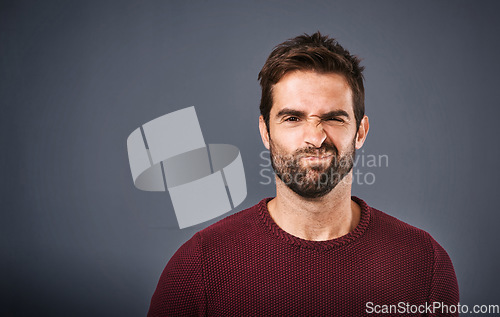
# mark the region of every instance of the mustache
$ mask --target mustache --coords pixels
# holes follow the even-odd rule
[[[322,156],[331,155],[335,155],[339,154],[337,149],[334,145],[330,144],[322,144],[320,148],[314,147],[310,147],[299,149],[295,151],[295,155],[300,157],[307,156]]]

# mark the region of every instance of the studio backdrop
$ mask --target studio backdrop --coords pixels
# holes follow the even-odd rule
[[[499,3],[489,1],[384,1],[50,1],[2,1],[0,5],[1,197],[1,316],[144,316],[162,269],[176,250],[196,232],[225,217],[275,194],[273,174],[268,152],[262,144],[258,130],[260,91],[257,76],[273,46],[293,36],[319,31],[333,37],[361,59],[365,67],[366,113],[370,119],[370,131],[364,147],[357,152],[352,192],[372,206],[430,233],[448,252],[455,266],[463,305],[500,304],[500,257],[496,226],[500,220],[498,205],[499,154],[498,129],[500,86]],[[179,112],[187,115],[173,118],[174,130],[155,130],[154,120]],[[214,213],[204,218],[185,213],[195,206],[216,204]],[[156,137],[172,143],[157,147]],[[210,195],[190,188],[210,188]],[[165,162],[179,155],[186,155],[182,160]]]

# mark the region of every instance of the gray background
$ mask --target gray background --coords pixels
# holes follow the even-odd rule
[[[247,176],[248,196],[238,210],[251,206],[264,197],[274,195],[273,184],[263,185],[262,146],[258,132],[258,105],[260,96],[257,75],[272,47],[288,38],[317,30],[335,37],[352,52],[362,57],[366,70],[366,108],[372,125],[363,154],[389,155],[389,167],[360,168],[377,176],[374,185],[356,184],[352,192],[375,207],[427,231],[447,250],[455,265],[463,304],[500,304],[500,260],[496,230],[500,216],[497,208],[499,143],[496,134],[499,115],[499,4],[486,1],[255,1],[251,2],[213,1],[2,1],[0,5],[1,189],[1,277],[0,316],[144,316],[161,271],[176,249],[196,232],[215,221],[179,231],[168,194],[135,190],[127,161],[126,138],[138,126],[161,115],[194,105],[207,143],[230,143],[240,148]]]

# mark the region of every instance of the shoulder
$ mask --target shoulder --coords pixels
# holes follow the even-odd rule
[[[222,237],[226,241],[232,237],[236,237],[243,238],[247,236],[255,234],[261,227],[261,222],[259,221],[261,213],[261,207],[267,203],[268,198],[265,198],[257,204],[253,206],[226,217],[221,220],[198,232],[199,237],[205,242],[209,241],[213,242]]]
[[[406,267],[418,268],[418,272],[425,272],[429,283],[428,302],[440,302],[450,305],[457,305],[459,297],[458,285],[453,265],[449,255],[441,245],[427,232],[411,225],[372,207],[368,207],[370,211],[370,226],[366,233],[370,243],[374,243],[378,245],[380,249],[387,250],[386,255],[391,254],[391,259],[400,259],[400,263],[404,263]]]
[[[405,240],[409,240],[415,242],[422,242],[429,243],[432,238],[429,233],[423,230],[398,219],[397,218],[375,208],[369,206],[371,217],[371,228],[375,230],[383,236],[397,237]]]
[[[426,231],[409,224],[373,207],[368,207],[370,210],[370,224],[366,234],[372,237],[383,243],[387,243],[390,245],[395,245],[399,247],[405,247],[413,252],[424,252],[430,257],[441,256],[448,257],[447,253],[441,245]]]
[[[193,315],[203,315],[206,308],[206,271],[218,268],[225,259],[229,259],[232,252],[242,245],[243,240],[252,241],[248,238],[254,230],[258,217],[259,204],[229,216],[210,226],[198,232],[181,246],[170,259],[163,271],[152,299],[148,316]]]
[[[432,274],[443,274],[449,276],[450,280],[456,280],[452,262],[446,250],[427,232],[400,220],[386,213],[372,207],[370,207],[370,228],[367,234],[378,241],[391,249],[393,253],[398,253],[410,262],[414,261],[427,263],[431,268]]]

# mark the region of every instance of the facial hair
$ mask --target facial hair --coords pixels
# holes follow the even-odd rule
[[[317,198],[322,197],[332,191],[353,168],[355,156],[355,137],[351,146],[345,154],[339,156],[338,149],[332,144],[323,143],[320,148],[311,147],[298,149],[293,154],[288,154],[278,148],[271,139],[269,140],[270,146],[271,164],[277,176],[293,191],[297,194],[305,198]],[[301,158],[309,156],[323,157],[328,155],[332,155],[330,164],[322,163],[303,165]]]

